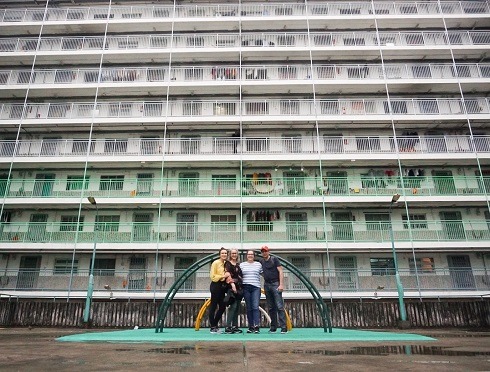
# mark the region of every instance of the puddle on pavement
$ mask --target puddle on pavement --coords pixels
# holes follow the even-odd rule
[[[466,351],[459,351],[441,347],[433,346],[406,345],[404,346],[386,346],[364,347],[355,347],[348,350],[339,351],[335,350],[293,350],[292,353],[297,354],[309,354],[333,356],[340,355],[385,355],[394,354],[417,355],[430,355],[453,356],[489,356],[490,352]]]

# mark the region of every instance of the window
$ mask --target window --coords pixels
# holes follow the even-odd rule
[[[411,274],[415,274],[416,272],[421,273],[435,273],[434,260],[432,257],[423,257],[421,258],[417,258],[416,257],[415,262],[413,258],[409,258],[409,266],[410,272]]]
[[[212,175],[212,185],[213,195],[234,195],[236,192],[236,175]]]
[[[394,262],[393,258],[370,258],[371,272],[373,276],[388,275],[394,275],[395,273],[395,269]]]
[[[361,12],[360,8],[340,8],[339,11],[341,15],[356,14],[361,14]]]
[[[138,40],[132,39],[128,39],[130,40],[122,40],[118,41],[118,48],[121,49],[134,49],[138,48]]]
[[[104,216],[98,216],[96,222],[96,230],[99,231],[118,231],[120,216],[116,215],[108,215]]]
[[[12,211],[7,210],[3,210],[0,218],[0,222],[3,224],[8,224],[11,222],[12,216]]]
[[[74,9],[68,9],[67,18],[69,20],[83,19],[83,13]]]
[[[408,45],[424,45],[424,41],[423,36],[420,32],[420,34],[407,34],[406,37],[406,41]]]
[[[426,229],[428,228],[427,224],[426,215],[424,214],[409,214],[410,224],[412,228],[413,229]],[[408,219],[407,215],[403,215],[402,218],[404,229],[408,229],[409,228]]]
[[[77,223],[78,219],[77,216],[61,216],[60,232],[61,231],[76,231],[77,229]],[[80,218],[78,226],[78,231],[82,231],[83,229],[84,216],[80,216]]]
[[[235,231],[236,225],[236,216],[234,215],[212,215],[211,217],[212,231]]]
[[[98,14],[94,14],[94,19],[105,19],[107,18],[107,14],[105,13],[100,13]],[[112,13],[110,13],[108,18],[114,18],[114,14]]]
[[[55,261],[53,274],[56,275],[71,274],[73,267],[73,272],[74,274],[78,273],[78,260],[66,259],[56,259]]]
[[[127,151],[127,147],[128,141],[125,139],[106,139],[104,145],[104,152],[112,154],[113,153],[126,153]]]
[[[167,47],[167,39],[169,39],[165,36],[152,36],[150,40],[150,47],[155,48],[163,48]]]
[[[365,39],[363,38],[344,38],[344,45],[349,46],[361,46],[365,45]]]
[[[268,102],[246,102],[245,105],[246,113],[250,115],[264,115],[268,114]]]
[[[142,13],[124,13],[120,16],[124,19],[135,19],[142,18]]]
[[[100,258],[96,258],[94,262],[94,276],[114,276],[115,272],[115,259]]]
[[[9,73],[7,72],[0,72],[0,84],[3,85],[7,84],[9,79]]]
[[[67,177],[67,182],[66,189],[67,191],[78,190],[82,190],[82,184],[85,190],[88,189],[89,180],[89,176],[87,176],[85,180],[85,184],[84,184],[83,179],[83,175],[73,175]]]
[[[299,115],[299,111],[300,103],[298,100],[281,100],[280,103],[280,113],[283,115]]]
[[[106,176],[101,176],[99,190],[105,191],[108,190],[122,190],[123,188],[124,179],[124,175],[108,175]]]
[[[185,80],[203,80],[203,69],[201,68],[186,68],[184,71]]]
[[[202,102],[185,102],[183,105],[183,115],[190,116],[196,116],[201,115],[202,109]]]
[[[389,230],[390,226],[390,217],[388,213],[365,213],[366,226],[368,231],[379,230]]]
[[[204,37],[192,36],[194,37],[188,37],[187,40],[187,46],[192,47],[200,47],[204,46]]]

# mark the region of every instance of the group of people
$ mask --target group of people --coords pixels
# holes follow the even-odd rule
[[[247,333],[260,333],[260,316],[259,305],[261,293],[261,276],[264,280],[264,290],[271,320],[269,332],[274,333],[280,329],[280,333],[287,333],[286,317],[282,295],[284,287],[284,277],[283,268],[277,257],[271,256],[268,246],[261,247],[262,258],[257,261],[253,250],[247,250],[246,261],[239,263],[239,251],[233,248],[229,251],[225,248],[221,248],[219,252],[219,258],[212,263],[210,271],[211,282],[210,287],[211,296],[209,312],[210,333],[221,333],[218,324],[228,306],[228,311],[225,332],[229,334],[243,332],[238,326],[238,319],[241,300],[245,300],[248,328]]]

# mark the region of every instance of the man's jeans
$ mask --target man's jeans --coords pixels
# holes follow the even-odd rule
[[[284,307],[284,302],[282,296],[282,292],[279,292],[277,289],[279,285],[279,282],[273,282],[271,283],[264,283],[264,289],[269,310],[269,314],[271,319],[271,328],[274,329],[278,328],[278,319],[279,321],[279,327],[285,329],[286,327],[286,319]]]
[[[261,291],[260,287],[256,287],[248,284],[243,284],[243,297],[245,301],[246,305],[247,318],[249,327],[256,327],[260,325],[259,309],[260,295]]]

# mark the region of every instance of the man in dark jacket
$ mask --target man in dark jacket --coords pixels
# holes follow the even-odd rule
[[[269,248],[266,246],[262,246],[261,250],[263,258],[260,260],[263,269],[264,285],[264,289],[269,310],[269,314],[271,319],[271,326],[269,332],[274,334],[277,330],[278,324],[281,329],[281,333],[287,333],[286,318],[284,307],[284,302],[282,297],[282,293],[284,288],[284,279],[283,268],[278,259],[270,255]]]

